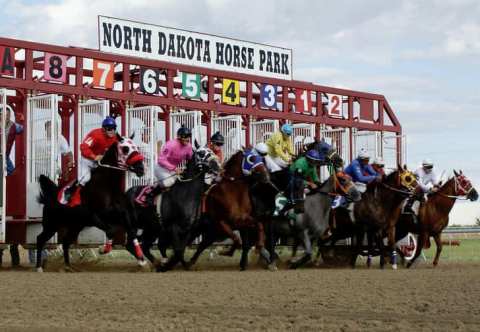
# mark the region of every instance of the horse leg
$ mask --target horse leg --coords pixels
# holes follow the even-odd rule
[[[266,248],[270,255],[270,264],[268,265],[268,269],[272,271],[274,271],[278,270],[277,266],[276,265],[276,261],[278,258],[278,256],[275,251],[276,243],[278,240],[278,235],[277,237],[274,231],[274,226],[272,221],[267,222],[267,229],[266,233],[268,234],[266,244]]]
[[[155,240],[155,236],[151,230],[152,229],[144,229],[144,231],[142,235],[142,242],[141,247],[145,257],[153,264],[155,264],[156,259],[155,258],[151,252],[151,248],[153,243]]]
[[[209,230],[209,232],[202,234],[202,239],[197,248],[194,254],[191,258],[187,264],[188,269],[189,269],[195,264],[202,253],[202,252],[215,242],[216,235],[215,231],[211,230]]]
[[[271,257],[269,252],[265,248],[265,230],[264,225],[262,222],[258,222],[260,223],[257,223],[257,233],[258,239],[256,247],[261,257],[265,260],[267,264],[271,264]]]
[[[367,247],[368,245],[367,253],[368,251],[367,258],[367,268],[370,268],[372,264],[372,262],[374,251],[374,236],[373,232],[369,231],[367,233]]]
[[[228,256],[233,256],[234,253],[236,249],[242,246],[242,241],[240,237],[236,234],[234,233],[232,229],[226,222],[222,220],[219,223],[221,227],[221,231],[222,229],[225,234],[233,240],[233,244],[230,250],[220,253],[221,255]]]
[[[64,237],[62,242],[62,246],[64,258],[64,263],[66,271],[70,272],[74,271],[73,270],[70,263],[69,247],[77,238],[80,232],[83,228],[83,226],[81,227],[77,227],[69,229]]]
[[[443,247],[441,239],[441,235],[440,233],[438,234],[433,235],[436,245],[436,254],[433,262],[433,266],[436,267],[438,264],[440,255]]]
[[[363,246],[363,243],[364,231],[361,226],[357,226],[357,228],[354,234],[353,239],[356,239],[356,242],[354,246],[352,246],[352,254],[350,262],[351,268],[355,268],[357,258],[361,250],[361,246]]]
[[[387,231],[389,251],[391,255],[391,261],[392,267],[395,271],[398,268],[397,261],[398,258],[395,243],[396,243],[395,238],[395,227],[391,226],[390,225]]]
[[[247,268],[248,264],[248,254],[250,249],[248,229],[247,231],[244,227],[239,231],[241,232],[242,244],[242,251],[240,263],[240,270],[244,272]]]
[[[44,224],[43,225],[44,229],[42,231],[37,237],[36,251],[36,268],[37,272],[43,272],[42,263],[42,252],[46,242],[57,232],[56,229],[52,228],[49,227]]]
[[[181,230],[175,223],[171,227],[171,235],[170,233],[172,239],[173,249],[174,250],[173,255],[166,263],[161,265],[157,265],[156,270],[158,272],[165,272],[170,270],[174,268],[177,264],[179,262],[183,259],[183,254],[185,249],[185,245],[182,246],[182,242],[180,238],[180,234]]]
[[[305,229],[302,233],[302,240],[305,250],[305,252],[303,256],[298,260],[290,264],[290,269],[295,269],[303,265],[309,261],[311,260],[312,254],[312,245],[308,230],[309,229]]]
[[[380,231],[378,231],[375,235],[375,241],[376,241],[379,248],[380,256],[380,268],[383,269],[384,269],[385,265],[386,249],[386,247],[383,240],[382,232]]]
[[[418,235],[417,249],[414,256],[407,265],[407,268],[410,268],[414,263],[419,256],[420,256],[424,246],[428,239],[428,234],[426,231],[422,230],[421,229],[419,236]]]

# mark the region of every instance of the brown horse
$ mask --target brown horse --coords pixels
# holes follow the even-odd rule
[[[214,185],[207,191],[205,201],[205,213],[195,235],[195,237],[202,233],[202,240],[198,247],[196,252],[190,261],[189,266],[193,265],[203,251],[215,241],[222,240],[226,237],[232,238],[234,244],[227,254],[231,255],[237,248],[242,247],[242,255],[240,266],[242,270],[246,269],[250,245],[246,238],[252,229],[256,229],[257,237],[257,247],[268,262],[269,259],[268,254],[264,248],[265,237],[263,224],[253,218],[254,212],[251,197],[251,186],[258,182],[265,183],[269,183],[269,175],[263,162],[253,168],[250,176],[243,175],[242,169],[243,151],[237,151],[225,164],[222,178],[220,182]],[[242,236],[242,238],[232,231],[239,230]]]
[[[418,216],[418,225],[412,225],[411,215],[402,215],[398,224],[404,225],[410,223],[414,228],[412,231],[419,234],[416,253],[412,260],[407,264],[407,268],[411,266],[421,253],[423,246],[429,242],[429,238],[433,237],[436,244],[436,254],[433,262],[433,266],[437,266],[442,249],[441,232],[448,226],[449,218],[449,214],[458,197],[465,197],[471,201],[475,201],[479,198],[476,190],[472,185],[470,181],[462,172],[458,173],[454,170],[454,177],[450,178],[437,192],[430,194],[427,201],[421,203]]]
[[[415,175],[404,166],[403,168],[399,165],[397,170],[388,175],[380,182],[375,182],[368,185],[367,190],[362,196],[362,200],[354,205],[354,211],[355,223],[357,228],[356,241],[356,251],[352,258],[352,266],[355,266],[355,261],[357,256],[361,251],[365,230],[368,236],[368,244],[369,256],[373,254],[373,238],[375,238],[381,252],[381,257],[385,257],[385,249],[383,243],[383,238],[386,233],[388,240],[388,247],[390,251],[392,259],[392,268],[397,269],[395,243],[395,226],[398,220],[401,209],[401,205],[405,198],[412,194],[416,190],[417,184]],[[381,268],[383,266],[383,259],[380,259]]]

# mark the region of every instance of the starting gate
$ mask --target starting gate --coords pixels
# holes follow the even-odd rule
[[[91,130],[95,129],[100,127],[103,120],[109,113],[109,100],[90,100],[86,102],[79,104],[78,121],[79,128],[78,133],[78,156],[81,156],[80,147],[80,143]],[[82,165],[79,161],[78,166],[78,177],[79,179],[83,171]]]
[[[323,127],[320,131],[320,138],[325,140],[327,143],[331,144],[336,151],[343,160],[346,165],[350,163],[350,143],[349,128],[335,128],[335,129]]]
[[[139,148],[144,157],[145,175],[140,178],[131,172],[127,172],[127,189],[133,186],[153,184],[155,180],[154,169],[158,154],[158,142],[157,131],[158,121],[157,121],[160,110],[159,106],[145,106],[141,107],[126,108],[126,130],[127,136],[134,135],[133,140]]]
[[[197,111],[176,111],[170,113],[170,138],[175,138],[177,130],[183,125],[192,130],[192,144],[195,140],[201,145],[203,145],[202,135],[202,116],[201,112]]]
[[[265,119],[267,120],[256,121],[250,122],[250,142],[253,147],[256,143],[264,142],[275,132],[279,130],[279,121],[275,120]]]
[[[212,120],[212,134],[218,131],[223,135],[225,139],[225,144],[221,147],[224,155],[224,160],[228,160],[230,156],[242,148],[243,143],[242,136],[242,119],[240,115],[233,115],[229,116],[213,117]]]
[[[27,102],[28,106],[26,122],[28,127],[27,150],[27,217],[41,217],[42,211],[42,207],[36,200],[39,190],[38,181],[38,177],[42,174],[47,176],[56,183],[57,177],[56,171],[58,166],[57,161],[58,126],[56,123],[57,119],[58,99],[57,95],[52,94],[50,95],[42,95],[33,97],[29,97]],[[49,131],[46,127],[50,127]]]
[[[296,123],[292,125],[293,127],[293,141],[295,154],[297,154],[301,151],[302,151],[305,139],[305,138],[309,137],[314,139],[315,137],[315,124],[301,123]]]
[[[360,151],[360,149],[365,149],[369,155],[372,160],[377,157],[381,156],[381,133],[376,131],[359,131],[353,128],[353,135],[352,133],[353,143],[353,149],[352,151],[354,159]]]
[[[405,135],[397,135],[394,133],[386,132],[382,132],[382,138],[381,142],[382,146],[381,150],[383,159],[385,164],[385,168],[390,169],[397,169],[397,160],[402,160],[405,165],[407,163],[406,156],[406,142],[407,140]],[[397,141],[401,139],[401,153],[397,148]]]
[[[6,124],[7,109],[6,96],[6,89],[0,89],[0,219],[0,243],[5,243],[5,236],[6,200],[6,139],[4,139],[6,136],[5,132]]]

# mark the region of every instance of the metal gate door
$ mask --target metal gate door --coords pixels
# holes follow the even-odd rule
[[[202,116],[201,112],[197,111],[184,111],[186,112],[177,111],[169,114],[170,120],[170,139],[175,138],[177,130],[183,125],[191,129],[192,133],[192,145],[193,145],[195,138],[200,145],[204,143],[201,136],[202,129],[201,131],[202,121],[201,123]]]
[[[333,146],[336,151],[343,160],[345,165],[348,165],[350,162],[350,157],[349,130],[346,128],[340,128],[332,129],[322,128],[320,132],[320,138],[325,140],[328,143]]]
[[[295,154],[297,154],[303,150],[303,146],[305,138],[309,137],[313,139],[315,138],[315,124],[301,123],[296,123],[292,125],[293,127],[293,141]]]
[[[253,146],[260,142],[264,142],[275,132],[279,130],[279,120],[262,120],[258,121],[250,122],[250,142]]]
[[[39,191],[38,178],[41,174],[48,176],[52,180],[56,182],[58,132],[59,127],[56,123],[57,119],[58,99],[58,95],[43,95],[27,98],[27,117],[26,121],[28,134],[27,143],[27,217],[41,217],[42,213],[42,209],[40,204],[36,200]],[[48,123],[50,123],[50,133],[47,132]]]
[[[365,149],[368,153],[371,159],[381,156],[381,132],[362,131],[358,131],[355,129],[353,129],[353,157],[355,158],[361,149]]]
[[[0,243],[5,243],[6,209],[6,138],[5,129],[6,125],[7,105],[7,98],[5,89],[0,89],[0,178],[0,233]]]
[[[406,153],[406,136],[404,135],[400,136],[395,133],[391,132],[382,132],[382,149],[381,153],[385,164],[385,168],[390,169],[396,169],[398,164],[407,164]],[[397,149],[397,139],[401,139],[401,154]]]
[[[85,103],[79,104],[78,121],[78,136],[79,134],[78,140],[79,144],[77,148],[78,150],[78,170],[77,174],[79,178],[82,173],[82,163],[80,163],[81,156],[80,147],[81,142],[90,131],[97,128],[100,128],[103,120],[109,113],[109,100],[90,100]]]
[[[242,119],[240,115],[233,115],[229,116],[216,117],[212,118],[212,134],[218,131],[223,135],[225,139],[225,144],[221,147],[224,155],[224,160],[228,160],[234,153],[242,148]]]
[[[140,178],[131,172],[127,172],[127,189],[133,186],[146,185],[155,183],[154,168],[158,157],[157,144],[158,141],[157,134],[158,113],[160,112],[160,108],[156,106],[143,106],[145,107],[126,108],[126,132],[128,137],[134,134],[133,140],[136,143],[144,157],[145,175]]]

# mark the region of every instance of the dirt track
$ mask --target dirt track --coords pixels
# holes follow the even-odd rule
[[[63,330],[138,330],[294,330],[393,331],[413,329],[428,330],[480,330],[480,264],[444,264],[435,270],[424,264],[412,270],[329,269],[307,268],[301,270],[272,272],[256,269],[246,272],[238,272],[234,260],[227,263],[206,265],[204,260],[199,271],[176,271],[164,274],[120,272],[131,270],[135,265],[130,260],[107,267],[108,273],[99,273],[100,267],[86,264],[82,268],[91,272],[73,273],[38,273],[5,269],[0,272],[0,292],[2,299],[0,330],[16,331]]]

